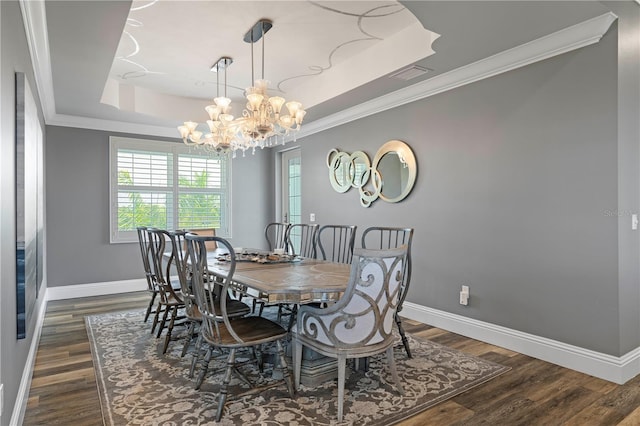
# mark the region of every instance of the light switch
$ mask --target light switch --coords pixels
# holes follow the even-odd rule
[[[310,213],[310,219],[309,217],[310,222],[315,222],[316,218],[316,217],[315,213]]]
[[[637,230],[638,228],[638,214],[633,214],[631,215],[632,221],[631,221],[632,226],[632,230]]]

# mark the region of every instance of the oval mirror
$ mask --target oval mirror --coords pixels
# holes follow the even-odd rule
[[[403,200],[411,191],[415,183],[417,172],[417,166],[414,154],[408,145],[401,141],[393,140],[384,144],[377,152],[373,162],[372,169],[379,172],[381,181],[380,198],[388,202],[394,203]]]

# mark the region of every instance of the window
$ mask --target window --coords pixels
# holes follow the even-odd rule
[[[210,156],[176,143],[114,137],[110,137],[110,150],[111,242],[137,242],[136,227],[141,226],[150,226],[165,229],[186,229],[217,228],[217,235],[230,237],[230,162],[227,157]]]
[[[301,204],[301,150],[298,148],[282,152],[282,209],[284,213],[284,221],[293,224],[297,224],[302,223]],[[295,248],[300,246],[300,238],[299,231],[296,229],[289,235]]]

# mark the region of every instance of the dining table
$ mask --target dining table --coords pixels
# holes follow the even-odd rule
[[[333,302],[339,299],[347,287],[350,273],[350,265],[309,258],[304,258],[285,254],[277,255],[265,251],[253,250],[247,250],[236,254],[236,265],[232,280],[234,284],[234,290],[242,292],[249,296],[258,298],[268,304],[286,303],[299,305],[304,304]],[[229,268],[228,253],[219,249],[209,253],[207,261],[209,272],[215,275],[227,275]]]
[[[244,249],[236,254],[235,270],[232,277],[233,291],[261,300],[268,305],[287,304],[300,305],[312,303],[331,303],[337,301],[345,291],[349,280],[351,267],[349,264],[337,263],[311,258],[304,258],[283,254],[277,255],[273,253],[254,249]],[[301,373],[301,383],[307,386],[315,386],[337,377],[337,364],[335,359],[323,356],[305,347],[303,354]],[[207,254],[207,265],[210,273],[224,276],[228,274],[230,264],[228,252],[218,249]]]

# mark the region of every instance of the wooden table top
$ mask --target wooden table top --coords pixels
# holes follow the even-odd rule
[[[250,295],[260,297],[269,303],[297,303],[302,304],[314,302],[333,301],[338,300],[347,287],[350,273],[350,265],[305,258],[299,261],[280,263],[236,262],[236,269],[233,277],[233,281],[245,287],[243,290]],[[217,260],[213,254],[208,260],[209,272],[225,274],[229,263]]]

